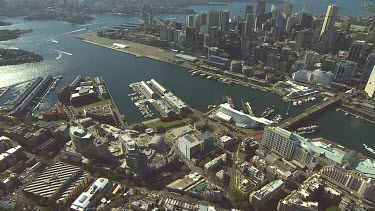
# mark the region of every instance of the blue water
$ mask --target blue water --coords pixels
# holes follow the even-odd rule
[[[77,75],[92,76],[100,75],[104,77],[115,100],[121,112],[125,114],[127,122],[133,123],[145,120],[127,95],[133,91],[127,86],[131,83],[143,80],[155,79],[186,102],[199,110],[206,111],[207,105],[220,103],[223,95],[228,95],[232,97],[238,109],[242,109],[240,101],[243,96],[255,106],[257,116],[267,107],[275,106],[275,115],[279,113],[285,118],[288,105],[276,95],[236,85],[228,86],[197,77],[190,77],[187,69],[146,58],[137,58],[131,55],[85,43],[71,36],[75,34],[86,33],[90,31],[96,31],[101,28],[116,26],[128,22],[136,22],[144,18],[137,16],[118,16],[94,15],[95,19],[83,25],[73,24],[57,21],[25,21],[20,18],[5,19],[14,25],[0,28],[17,29],[31,29],[35,31],[23,35],[18,39],[4,42],[0,42],[0,47],[11,48],[18,48],[37,53],[43,55],[44,59],[42,63],[0,67],[0,86],[11,86],[12,88],[4,97],[0,98],[0,105],[9,99],[13,98],[13,92],[19,92],[22,88],[22,84],[39,76],[52,75],[63,75],[63,79],[58,85],[56,90],[49,95],[43,102],[39,109],[45,110],[51,107],[57,100],[56,91],[62,86],[70,83]],[[337,112],[333,109],[324,113],[312,122],[321,126],[323,131],[318,135],[372,156],[362,147],[361,143],[366,143],[370,146],[375,148],[371,137],[375,137],[374,125],[361,120],[346,116],[342,112]],[[352,2],[349,8],[343,7],[339,15],[354,15],[359,14],[368,15],[368,11],[360,6],[360,1],[348,1],[337,1],[337,4],[348,5]],[[239,10],[244,10],[246,3],[233,3],[226,6],[190,6],[198,12],[214,9],[231,9],[231,16],[240,14]],[[317,3],[313,1],[306,1],[308,12],[324,14],[329,1],[321,1]],[[314,104],[307,104],[300,107],[291,107],[290,114],[295,115]],[[175,16],[181,20],[185,20],[185,15],[162,14],[158,17]],[[294,11],[298,11],[303,3],[295,1]],[[51,41],[58,40],[58,44]]]

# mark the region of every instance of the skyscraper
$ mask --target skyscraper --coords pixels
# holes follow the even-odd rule
[[[362,51],[366,45],[366,42],[364,41],[358,40],[354,42],[353,42],[352,46],[351,46],[348,58],[348,60],[356,62],[358,62],[360,56]]]
[[[367,83],[366,88],[365,86],[365,91],[368,95],[369,96],[373,98],[375,98],[375,69],[374,67]]]
[[[206,25],[207,14],[205,13],[201,13],[196,15],[196,19],[195,22],[196,20],[195,26],[197,30],[200,30],[201,26]]]
[[[244,32],[245,36],[250,36],[254,29],[254,15],[252,14],[247,14],[246,17],[245,34]]]
[[[247,14],[253,14],[253,5],[246,5],[245,16],[245,18]]]
[[[223,10],[222,12],[221,10],[220,22],[221,26],[221,30],[225,33],[229,33],[229,10]]]
[[[324,34],[323,33],[332,31],[334,29],[334,25],[336,21],[337,16],[340,8],[338,5],[329,5],[327,10],[323,25],[321,31],[320,35]]]
[[[194,25],[194,19],[192,15],[188,15],[186,18],[186,26],[189,27],[193,27]]]
[[[368,55],[367,59],[363,74],[362,75],[361,80],[361,84],[362,84],[366,85],[368,81],[372,71],[375,65],[375,50],[374,50]]]
[[[291,16],[293,7],[292,4],[286,2],[284,5],[283,14],[284,18],[290,17]]]
[[[337,63],[334,69],[334,80],[339,81],[337,82],[349,83],[351,82],[357,65],[357,63],[350,61],[341,61]]]
[[[257,4],[256,13],[256,17],[258,17],[258,15],[262,15],[265,14],[266,4],[267,3],[263,0],[259,0]]]
[[[220,12],[216,10],[212,10],[208,12],[207,19],[207,24],[209,28],[213,27],[214,26],[219,26]]]

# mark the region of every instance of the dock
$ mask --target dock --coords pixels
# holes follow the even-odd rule
[[[305,120],[313,116],[321,111],[325,110],[327,108],[337,104],[340,102],[342,97],[340,96],[338,96],[326,101],[316,105],[308,109],[303,113],[295,117],[290,118],[285,121],[279,125],[279,127],[284,128],[288,128],[296,124],[301,121]]]
[[[241,99],[242,104],[244,111],[244,113],[248,114],[252,116],[254,116],[254,112],[253,108],[249,102],[247,101],[244,100],[246,99]]]
[[[3,87],[1,88],[0,89],[0,99],[9,89],[9,87]]]
[[[124,122],[121,114],[120,113],[116,104],[113,97],[112,96],[110,91],[107,86],[105,80],[103,84],[107,90],[109,97],[110,100],[112,104],[114,113],[115,113],[116,119],[118,121],[117,123],[124,129],[125,129],[127,125]]]

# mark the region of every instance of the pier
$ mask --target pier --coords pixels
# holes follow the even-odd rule
[[[333,105],[335,105],[341,101],[341,96],[338,96],[321,103],[312,107],[308,109],[303,113],[299,115],[288,119],[279,125],[279,127],[283,128],[287,128],[298,123],[299,122],[307,119],[311,117],[317,113]]]
[[[111,94],[111,93],[108,88],[106,83],[104,82],[103,84],[107,90],[109,97],[110,100],[112,104],[114,113],[117,118],[116,119],[121,127],[124,129],[125,129],[127,125],[125,124],[121,114],[119,111],[119,110],[112,95]]]

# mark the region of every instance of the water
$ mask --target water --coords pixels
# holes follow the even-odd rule
[[[85,24],[72,24],[56,21],[27,21],[17,18],[5,20],[13,23],[13,25],[1,28],[16,29],[33,29],[33,32],[22,35],[19,39],[0,43],[0,47],[22,49],[43,55],[44,61],[37,64],[28,64],[13,66],[0,67],[0,86],[13,86],[0,101],[0,105],[13,97],[13,93],[19,92],[25,83],[39,76],[52,75],[63,75],[63,79],[59,83],[55,90],[44,100],[40,107],[43,111],[49,108],[57,101],[56,91],[62,86],[70,83],[77,75],[92,76],[100,75],[104,77],[115,100],[121,112],[125,114],[127,122],[133,123],[145,120],[127,95],[133,91],[127,86],[131,83],[143,80],[155,79],[186,102],[199,110],[206,111],[207,104],[220,104],[223,95],[228,95],[232,97],[238,109],[242,109],[240,100],[244,97],[254,105],[256,115],[260,115],[266,107],[274,106],[276,111],[274,115],[280,114],[285,118],[288,104],[275,95],[236,85],[228,86],[197,77],[190,77],[187,69],[146,58],[137,58],[131,55],[86,43],[72,37],[71,35],[99,30],[99,28],[111,27],[128,22],[136,22],[144,18],[137,16],[117,16],[95,15],[95,19]],[[320,125],[323,131],[318,135],[371,156],[362,146],[364,142],[375,149],[375,145],[371,141],[375,134],[372,124],[353,117],[344,116],[344,114],[333,109],[324,113],[312,122]],[[227,6],[190,6],[198,12],[214,9],[231,9],[231,16],[240,14],[239,10],[244,10],[246,3],[234,3]],[[340,15],[367,14],[365,9],[361,8],[359,1],[348,8],[342,8]],[[307,1],[306,5],[310,4],[315,6],[307,6],[313,10],[308,12],[324,14],[328,3],[315,3],[315,1]],[[300,107],[290,107],[290,115],[295,115],[314,104],[308,104]],[[185,19],[185,15],[164,14],[159,16],[165,18],[169,16],[177,17],[180,21]],[[297,11],[302,3],[297,0],[293,11]],[[350,1],[342,0],[341,3],[349,5]]]

